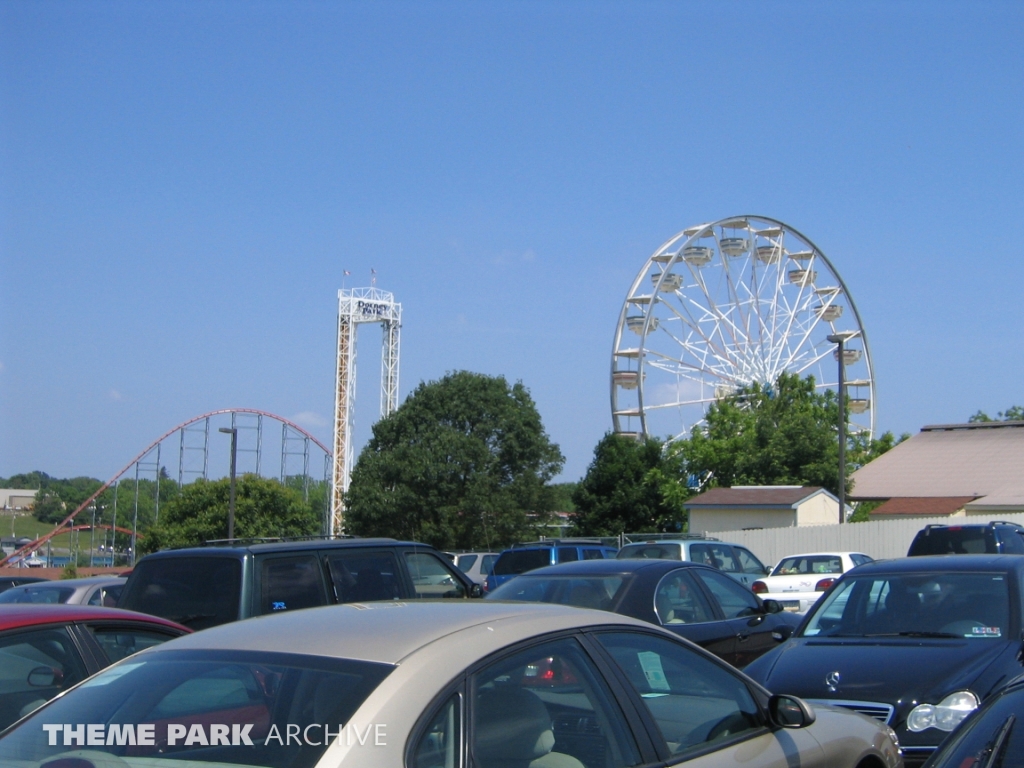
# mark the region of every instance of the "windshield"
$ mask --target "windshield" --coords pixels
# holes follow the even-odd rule
[[[627,579],[626,575],[615,575],[563,577],[521,576],[503,585],[489,594],[487,599],[554,603],[592,609],[610,610]]]
[[[501,554],[494,566],[493,574],[498,576],[507,575],[517,575],[527,571],[550,565],[551,553],[550,547],[542,549],[533,549],[513,550]]]
[[[0,603],[34,603],[57,604],[66,603],[74,593],[75,589],[70,587],[48,586],[39,587],[33,586],[10,589],[0,594]]]
[[[31,765],[71,751],[97,765],[105,765],[102,755],[117,755],[126,765],[153,768],[187,761],[189,768],[226,764],[275,768],[306,768],[313,765],[325,750],[325,725],[333,736],[347,724],[352,714],[393,668],[386,664],[283,654],[207,650],[162,652],[133,657],[102,672],[30,716],[0,738],[0,765]]]
[[[922,636],[968,638],[983,640],[1007,637],[1011,631],[1009,624],[1009,597],[1006,575],[997,573],[946,573],[879,574],[870,576],[849,576],[838,584],[813,610],[801,634],[807,636]]]

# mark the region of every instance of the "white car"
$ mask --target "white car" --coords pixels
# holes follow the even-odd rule
[[[772,694],[729,665],[675,635],[640,620],[601,611],[546,604],[447,600],[351,604],[284,612],[214,627],[140,652],[79,684],[12,726],[0,739],[0,764],[6,768],[560,768],[626,768],[684,762],[688,768],[787,768],[902,768],[902,758],[890,727],[857,713]]]
[[[840,575],[874,559],[862,553],[844,552],[819,552],[786,556],[771,571],[770,575],[754,582],[750,588],[763,599],[773,599],[781,603],[786,610],[805,614]]]

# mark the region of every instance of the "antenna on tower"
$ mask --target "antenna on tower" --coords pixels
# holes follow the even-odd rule
[[[380,323],[383,332],[381,374],[380,417],[384,418],[397,409],[399,369],[399,348],[401,321],[401,304],[396,303],[392,293],[372,288],[339,289],[338,334],[336,373],[336,391],[332,485],[330,534],[341,535],[344,531],[344,495],[349,486],[353,461],[352,444],[353,421],[356,385],[356,332],[359,324]],[[372,270],[372,281],[375,287],[376,271]]]

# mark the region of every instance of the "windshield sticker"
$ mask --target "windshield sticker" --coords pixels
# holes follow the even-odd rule
[[[980,636],[1001,637],[1001,627],[992,627],[978,626],[971,629],[971,636]]]
[[[662,663],[659,655],[654,652],[638,652],[638,658],[650,688],[657,691],[669,691],[670,687],[663,669]]]

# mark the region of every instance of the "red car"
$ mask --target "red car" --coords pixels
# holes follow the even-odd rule
[[[191,632],[189,628],[158,617],[118,609],[95,606],[54,604],[0,604],[0,731],[61,692],[101,669],[138,651]]]

